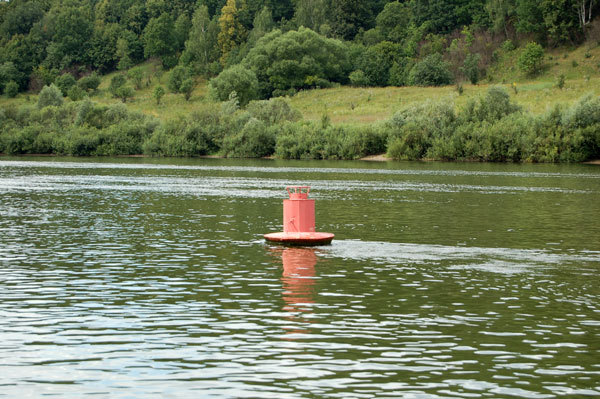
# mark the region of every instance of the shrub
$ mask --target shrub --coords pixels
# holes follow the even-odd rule
[[[504,41],[501,46],[502,50],[506,51],[507,52],[513,51],[516,48],[513,42],[509,39],[505,41]]]
[[[421,128],[417,123],[411,121],[403,127],[401,136],[392,137],[388,145],[387,155],[394,159],[403,160],[417,160],[423,158],[431,144],[430,132]]]
[[[316,122],[297,122],[295,123],[287,123],[282,126],[277,136],[275,151],[277,157],[285,159],[355,159],[368,155],[377,154],[385,152],[386,140],[386,130],[366,126],[326,125]]]
[[[213,152],[218,149],[216,142],[220,133],[219,129],[224,128],[219,122],[218,117],[215,117],[216,111],[212,110],[206,114],[196,114],[189,118],[172,121],[168,122],[159,128],[154,130],[151,135],[144,142],[142,146],[143,152],[148,155],[159,156],[192,156],[205,155]]]
[[[142,146],[146,139],[150,136],[154,129],[155,124],[150,121],[142,120],[133,120],[128,122],[113,125],[99,132],[99,144],[95,151],[95,155],[130,155],[141,154],[143,151]]]
[[[519,56],[517,62],[520,70],[525,73],[529,75],[535,75],[540,71],[543,64],[544,56],[544,51],[541,45],[534,42],[529,42],[525,47]]]
[[[63,103],[63,96],[61,91],[56,85],[52,84],[49,86],[44,86],[41,91],[38,97],[38,101],[37,105],[39,109],[49,106],[53,105],[54,106],[61,106]]]
[[[5,86],[4,91],[8,98],[13,98],[17,96],[19,91],[19,87],[17,83],[15,81],[11,80]]]
[[[404,86],[408,84],[408,77],[411,70],[414,64],[410,58],[404,57],[394,62],[389,72],[389,79],[388,83],[393,86]]]
[[[84,156],[95,155],[95,151],[100,142],[100,138],[97,129],[85,126],[81,126],[79,127],[73,127],[63,135],[55,139],[54,144],[56,152],[60,154],[76,156]]]
[[[183,82],[191,77],[191,72],[188,67],[180,66],[176,66],[169,74],[167,86],[170,91],[174,93],[178,93],[182,92],[181,89]]]
[[[352,85],[352,86],[359,87],[364,87],[369,85],[369,80],[363,71],[359,69],[354,71],[350,73],[349,78]]]
[[[414,65],[410,72],[408,80],[410,84],[421,86],[438,86],[452,84],[453,78],[448,66],[443,60],[441,55],[437,53],[428,56],[421,61]]]
[[[76,84],[76,81],[74,77],[69,73],[64,73],[66,74],[61,75],[55,79],[55,83],[57,87],[62,91],[63,97],[66,97],[70,88]]]
[[[179,91],[184,94],[186,101],[189,101],[191,97],[192,93],[194,89],[194,80],[191,78],[186,78],[181,84]]]
[[[557,84],[556,84],[558,88],[562,90],[564,88],[565,82],[565,75],[561,73],[557,79]]]
[[[142,88],[142,84],[144,75],[143,71],[141,67],[134,67],[136,68],[132,68],[127,71],[127,77],[133,82],[135,89],[139,90]]]
[[[478,54],[470,54],[465,58],[463,66],[461,69],[463,73],[472,84],[477,84],[479,80],[480,76],[479,63],[482,57]]]
[[[225,137],[222,148],[223,154],[229,157],[238,157],[251,158],[267,156],[273,154],[275,147],[275,137],[274,130],[270,128],[263,122],[255,118],[251,118],[246,123],[242,130],[237,133]]]
[[[163,87],[159,85],[160,86],[156,86],[153,92],[153,97],[156,101],[156,105],[160,105],[161,100],[165,93],[165,91]]]
[[[120,97],[117,92],[119,88],[125,85],[126,83],[126,77],[122,73],[118,73],[112,77],[110,83],[109,90],[112,95],[117,98]]]
[[[210,80],[209,85],[209,91],[211,96],[216,100],[221,101],[225,101],[229,99],[231,93],[235,92],[241,106],[248,104],[252,100],[259,98],[258,89],[259,84],[255,73],[241,65],[236,65],[225,70],[218,76]]]
[[[520,107],[511,102],[509,94],[504,87],[498,86],[493,86],[488,89],[485,95],[474,100],[470,100],[463,111],[459,116],[461,120],[469,122],[481,122],[485,121],[492,122],[500,119],[509,114],[520,111]]]
[[[87,92],[89,92],[97,90],[101,82],[100,78],[96,72],[92,72],[92,74],[83,77],[79,79],[77,83],[79,87],[83,90]]]
[[[301,119],[301,113],[297,110],[291,107],[287,101],[282,98],[275,98],[268,100],[253,101],[249,103],[246,109],[253,117],[269,125],[279,124],[288,121],[296,121]]]
[[[128,98],[132,98],[134,95],[134,89],[131,87],[126,85],[122,85],[116,89],[114,95],[122,100],[124,104]]]
[[[395,159],[420,159],[426,155],[434,140],[446,140],[451,137],[456,127],[457,119],[452,101],[443,101],[433,102],[428,102],[399,111],[385,124],[385,128],[388,132],[388,155]]]
[[[78,101],[82,100],[85,95],[85,93],[79,86],[75,85],[73,85],[68,91],[68,96],[70,100],[74,101]]]
[[[600,97],[595,97],[591,95],[587,95],[581,99],[574,105],[564,113],[562,120],[563,124],[573,129],[584,128],[594,125],[600,125]]]
[[[305,122],[285,123],[277,135],[276,141],[275,154],[278,158],[287,159],[323,159],[323,144],[324,138],[320,126],[315,123]]]

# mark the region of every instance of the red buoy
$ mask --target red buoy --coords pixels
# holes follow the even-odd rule
[[[307,198],[310,191],[310,186],[288,186],[286,189],[290,198],[283,201],[283,220],[284,232],[264,234],[264,238],[269,241],[285,244],[294,245],[325,245],[330,244],[335,234],[329,233],[315,232],[315,200]]]

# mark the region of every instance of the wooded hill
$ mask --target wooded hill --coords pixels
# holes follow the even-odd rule
[[[401,1],[373,0],[57,0],[0,0],[0,90],[11,97],[21,91],[39,92],[43,86],[55,83],[68,91],[74,82],[95,72],[105,74],[115,70],[126,70],[151,58],[159,58],[164,69],[180,68],[178,86],[170,89],[177,92],[192,92],[196,77],[216,78],[211,83],[213,96],[225,101],[234,90],[243,105],[251,100],[294,93],[299,90],[345,84],[364,86],[442,85],[464,81],[478,82],[497,59],[500,51],[527,44],[528,53],[518,63],[524,72],[533,75],[538,72],[544,48],[562,45],[576,45],[584,40],[600,40],[600,24],[593,21],[600,8],[600,3],[589,0],[418,0]],[[78,97],[95,82],[87,80],[79,85],[72,95]],[[119,94],[125,99],[131,93],[126,86]]]

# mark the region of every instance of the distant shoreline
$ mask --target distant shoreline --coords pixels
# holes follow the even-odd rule
[[[165,158],[163,157],[155,157],[143,154],[122,155],[106,156],[103,155],[99,156],[75,156],[52,154],[16,154],[12,155],[3,153],[0,153],[0,157],[21,157],[25,158],[38,157],[57,157],[61,156],[79,158],[154,158]],[[359,161],[378,162],[384,162],[395,161],[385,154],[379,154],[377,155],[371,155],[358,159]],[[202,156],[190,157],[168,157],[171,158],[187,158],[210,159],[261,159],[259,158],[229,158],[218,155],[200,155]],[[581,162],[579,164],[600,165],[600,159],[596,160]],[[263,157],[263,159],[278,159],[272,156],[267,157]],[[462,161],[453,161],[457,163]],[[486,162],[490,164],[495,162]]]

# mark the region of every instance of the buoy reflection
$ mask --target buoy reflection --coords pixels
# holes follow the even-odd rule
[[[310,306],[306,305],[314,303],[313,292],[315,281],[315,266],[317,262],[317,255],[313,249],[303,248],[287,248],[282,251],[283,274],[282,278],[283,286],[283,298],[286,304],[284,310],[292,312],[305,312],[310,310]]]
[[[296,334],[308,334],[307,323],[310,323],[310,316],[312,313],[312,306],[314,303],[314,292],[316,280],[315,264],[316,266],[318,259],[315,249],[288,247],[284,248],[271,249],[275,253],[280,253],[283,267],[283,271],[281,279],[282,283],[282,298],[284,302],[283,310],[287,313],[286,320],[291,323],[283,327],[286,332],[284,339],[289,340],[293,340],[297,339]]]

